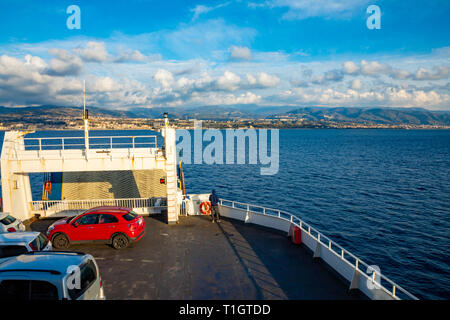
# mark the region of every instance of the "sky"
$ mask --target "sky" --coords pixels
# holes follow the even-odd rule
[[[80,106],[82,102],[82,82],[86,80],[87,104],[102,108],[119,109],[162,107],[234,106],[274,106],[373,107],[420,108],[450,111],[450,4],[449,0],[409,1],[324,0],[178,1],[128,0],[124,1],[2,0],[0,4],[0,105],[11,107],[42,105]],[[367,9],[374,4],[380,9],[379,19],[373,20],[375,11]],[[368,22],[379,21],[379,28],[368,28]],[[74,5],[79,8],[79,19],[72,10],[67,9]]]

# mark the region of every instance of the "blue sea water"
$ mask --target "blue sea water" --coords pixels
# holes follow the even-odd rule
[[[381,272],[418,297],[426,299],[450,299],[450,130],[347,130],[290,129],[279,131],[279,173],[269,176],[260,175],[260,165],[222,165],[190,164],[184,165],[187,193],[205,193],[215,188],[221,198],[251,203],[284,210],[298,216],[369,264],[380,266]],[[39,199],[41,195],[42,175],[32,175],[33,197]],[[113,131],[117,135],[153,134],[148,131]],[[43,131],[32,136],[60,136],[61,132]],[[109,131],[92,131],[92,135],[112,135]],[[81,132],[64,132],[63,135],[81,135]],[[3,132],[0,137],[3,141]]]

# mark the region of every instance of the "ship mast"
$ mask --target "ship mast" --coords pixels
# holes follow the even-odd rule
[[[88,114],[86,108],[86,102],[85,83],[85,79],[83,82],[83,113],[84,125],[85,143],[85,149],[86,151],[89,150],[89,142],[88,123]]]

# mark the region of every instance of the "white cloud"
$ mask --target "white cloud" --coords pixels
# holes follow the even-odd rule
[[[361,60],[360,66],[351,61],[346,61],[343,65],[343,73],[350,75],[362,75],[376,77],[382,75],[384,75],[397,80],[407,80],[407,79],[420,81],[429,80],[439,80],[448,78],[450,75],[450,67],[443,65],[434,66],[433,68],[418,67],[415,72],[399,68],[395,68],[388,64],[375,61],[371,61]]]
[[[121,86],[118,82],[113,79],[109,77],[101,77],[94,79],[93,83],[90,86],[90,91],[95,92],[103,93],[104,92],[111,92],[121,90]]]
[[[324,78],[327,81],[332,81],[337,82],[342,80],[344,76],[342,72],[343,71],[337,70],[332,70],[325,73]]]
[[[43,59],[28,54],[23,60],[3,55],[0,58],[0,104],[10,106],[43,105],[48,104],[70,106],[80,106],[82,101],[82,81],[74,77],[51,74],[52,64],[47,65]],[[147,89],[138,82],[123,78],[119,80],[104,76],[86,75],[88,96],[87,97],[88,104],[109,107],[140,105],[148,104]],[[61,51],[52,51],[57,59],[64,59],[67,52]]]
[[[197,5],[192,9],[190,11],[195,13],[192,18],[192,22],[193,21],[198,19],[200,15],[202,15],[212,11],[226,6],[230,4],[232,2],[226,2],[217,5],[213,7],[210,7],[202,5]]]
[[[250,60],[252,59],[252,55],[250,49],[247,47],[241,47],[232,45],[230,49],[231,53],[230,58],[233,60]]]
[[[278,77],[266,73],[246,74],[244,78],[233,72],[226,70],[221,74],[212,77],[209,73],[203,73],[197,78],[191,79],[184,76],[174,80],[173,74],[165,70],[158,70],[155,76],[155,78],[161,86],[154,89],[152,98],[152,102],[156,105],[167,105],[174,106],[179,105],[183,102],[185,104],[200,104],[207,105],[228,104],[240,104],[255,103],[261,100],[261,96],[250,91],[247,89],[262,89],[277,86],[280,81]]]
[[[356,74],[360,71],[360,67],[355,63],[351,61],[346,61],[343,66],[344,72],[348,74]]]
[[[38,57],[27,55],[23,60],[12,57],[3,54],[0,58],[0,103],[4,105],[18,105],[37,104],[45,104],[57,101],[64,101],[64,98],[58,97],[52,97],[52,95],[61,84],[61,79],[58,77],[53,77],[45,73],[47,69],[47,65],[43,60]]]
[[[317,75],[315,74],[311,76],[311,82],[314,84],[322,84],[324,81],[324,77],[321,75]]]
[[[280,80],[277,76],[268,74],[264,72],[261,72],[255,76],[247,73],[246,77],[247,83],[249,87],[258,88],[268,88],[277,86],[280,82]]]
[[[401,69],[392,69],[390,75],[392,78],[400,80],[404,80],[409,78],[411,77],[411,73],[409,71]]]
[[[25,56],[25,65],[34,67],[36,69],[41,71],[46,69],[48,65],[47,64],[44,60],[39,57],[30,55],[29,54]]]
[[[81,73],[83,67],[83,63],[81,59],[77,56],[64,49],[56,49],[54,48],[49,50],[49,53],[57,57],[52,59],[51,58],[47,72],[50,75],[60,76],[77,75]]]
[[[337,90],[330,88],[317,87],[313,88],[296,88],[283,92],[278,98],[284,101],[299,103],[308,105],[329,106],[376,106],[385,105],[391,107],[417,107],[428,108],[445,104],[450,101],[450,94],[440,94],[434,91],[425,92],[424,90],[409,90],[392,87],[386,87],[384,91],[379,92],[374,90],[358,91],[354,89],[341,90]]]
[[[415,74],[414,78],[417,80],[436,80],[443,79],[448,77],[450,73],[450,67],[446,66],[437,66],[430,70],[422,67],[419,68]]]
[[[242,94],[236,97],[234,101],[232,100],[227,103],[229,104],[251,104],[259,102],[261,100],[261,96],[256,95],[251,92],[247,92],[244,94]]]
[[[285,105],[362,106],[414,106],[432,109],[449,109],[448,95],[450,91],[448,83],[449,71],[448,57],[436,54],[413,56],[367,56],[365,60],[351,61],[347,56],[324,60],[298,59],[295,53],[251,51],[247,46],[235,47],[235,58],[239,58],[239,63],[230,63],[233,45],[237,43],[248,45],[252,32],[233,33],[240,28],[227,25],[221,19],[182,27],[175,31],[165,31],[139,36],[116,35],[101,42],[91,41],[86,38],[75,38],[64,41],[24,45],[14,50],[2,48],[2,52],[9,53],[0,57],[0,105],[52,104],[71,105],[81,105],[81,79],[87,79],[88,103],[102,107],[204,105],[242,103],[257,103],[263,105]],[[169,59],[158,56],[158,52],[174,52],[174,56]],[[185,48],[189,51],[186,57],[175,58]],[[201,50],[215,53],[213,57],[209,55],[196,55]],[[140,45],[157,43],[155,47]],[[162,50],[161,42],[170,50]],[[152,52],[152,56],[144,53]]]
[[[156,73],[154,77],[155,80],[159,83],[160,83],[163,88],[168,88],[173,84],[174,80],[174,78],[171,72],[167,70],[161,69],[159,69]]]
[[[412,107],[414,106],[421,107],[425,107],[431,105],[438,105],[444,102],[449,102],[449,95],[440,95],[433,91],[427,92],[422,91],[424,90],[411,90],[399,89],[392,87],[388,87],[385,92],[385,96],[387,100],[395,105],[400,106]]]
[[[362,88],[362,82],[358,79],[354,79],[351,84],[351,89],[358,91],[359,90]]]
[[[390,71],[390,67],[388,65],[379,63],[378,61],[370,61],[362,60],[361,63],[361,73],[365,75],[375,76],[381,74],[387,73]]]
[[[141,62],[141,63],[149,61],[150,58],[141,53],[139,50],[135,50],[131,51],[128,51],[120,53],[118,57],[114,59],[114,62],[120,63],[131,62]]]
[[[208,12],[209,12],[214,9],[213,7],[209,7],[202,5],[197,5],[195,8],[191,9],[191,12],[194,12],[194,16],[193,16],[192,20],[196,20],[199,16]]]
[[[102,42],[89,41],[84,48],[76,48],[75,51],[84,60],[88,62],[103,62],[107,61],[108,57],[108,52],[106,51],[105,44],[106,43]]]
[[[217,88],[220,90],[230,91],[234,91],[239,88],[239,85],[241,80],[239,76],[234,73],[227,70],[227,71],[223,72],[225,73],[217,79]]]
[[[257,103],[261,101],[261,96],[255,94],[251,92],[246,92],[239,95],[229,94],[220,94],[211,92],[205,95],[193,95],[191,99],[192,102],[198,105],[224,105],[247,104],[252,104]]]
[[[358,12],[365,12],[361,10],[370,2],[367,0],[266,0],[259,3],[250,3],[248,7],[255,8],[264,8],[262,7],[272,8],[279,7],[288,9],[283,16],[284,19],[292,20],[297,19],[304,19],[312,17],[335,18],[339,19],[343,18],[347,18]]]

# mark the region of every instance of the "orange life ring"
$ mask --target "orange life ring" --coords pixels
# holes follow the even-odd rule
[[[210,214],[211,214],[211,205],[209,201],[203,201],[200,205],[200,209],[201,213],[205,215]]]
[[[47,192],[51,192],[51,190],[52,186],[51,181],[46,181],[44,187]]]

